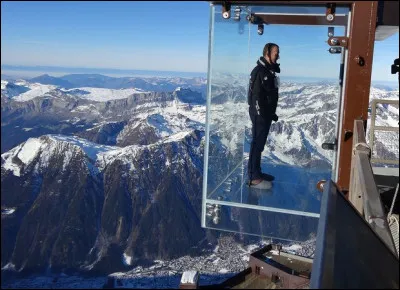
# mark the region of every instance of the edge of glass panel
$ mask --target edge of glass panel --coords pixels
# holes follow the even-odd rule
[[[341,144],[342,132],[341,130],[343,121],[344,99],[344,93],[346,89],[347,66],[348,58],[348,49],[344,49],[344,54],[343,83],[341,91],[341,95],[339,96],[340,108],[339,119],[337,120],[338,124],[338,135],[337,133],[338,146],[335,158],[336,159],[334,163],[335,167],[333,171],[332,172],[332,181],[337,182],[339,174],[339,161],[341,149]],[[346,29],[346,36],[349,37],[351,28],[351,24],[352,12],[350,9],[348,12],[348,21]]]
[[[205,208],[206,206],[207,192],[208,170],[209,141],[210,123],[209,125],[210,117],[211,95],[211,73],[212,55],[214,35],[214,24],[215,6],[210,2],[210,11],[209,34],[208,61],[208,68],[207,87],[206,110],[205,135],[204,161],[203,164],[203,177],[202,200],[202,208],[201,227],[206,228],[206,212]]]
[[[346,65],[348,57],[348,49],[343,47],[343,51],[341,57],[341,66],[340,70],[344,69],[343,70],[343,75],[338,77],[342,77],[342,83],[339,90],[339,97],[337,107],[337,113],[336,111],[337,119],[335,132],[335,136],[337,143],[337,149],[334,153],[333,160],[332,159],[333,166],[332,170],[331,179],[335,182],[337,182],[338,176],[338,167],[340,152],[340,132],[342,124],[343,112],[343,96],[345,89]],[[345,27],[345,33],[346,37],[349,37],[349,34],[351,22],[351,12],[348,7],[346,12],[347,14],[347,23]]]
[[[281,208],[256,205],[251,205],[246,203],[242,203],[227,201],[222,201],[210,199],[206,199],[204,204],[216,204],[240,208],[244,208],[257,210],[262,211],[273,212],[287,214],[302,216],[317,218],[319,218],[320,214],[318,213],[310,212],[295,210]]]

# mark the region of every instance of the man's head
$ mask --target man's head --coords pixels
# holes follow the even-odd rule
[[[264,48],[263,51],[263,55],[266,60],[271,64],[276,64],[276,63],[279,58],[279,47],[277,44],[273,43],[267,43]]]

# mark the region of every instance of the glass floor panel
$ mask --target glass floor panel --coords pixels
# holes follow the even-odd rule
[[[244,208],[228,205],[217,205],[210,203],[206,203],[207,210],[218,212],[218,217],[208,214],[206,216],[206,228],[251,235],[261,236],[265,238],[276,240],[295,241],[303,242],[316,237],[319,218],[304,216],[248,208]]]
[[[286,165],[275,164],[262,161],[262,170],[275,176],[271,189],[265,190],[255,189],[248,186],[247,169],[248,157],[242,161],[242,166],[238,166],[215,190],[208,195],[208,201],[215,200],[225,204],[227,202],[236,204],[235,206],[240,206],[257,208],[260,206],[269,211],[282,212],[319,217],[322,193],[316,187],[319,180],[330,180],[331,172],[318,170],[308,169]]]

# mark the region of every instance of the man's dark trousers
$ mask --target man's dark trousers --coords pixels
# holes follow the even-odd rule
[[[256,110],[250,106],[249,109],[249,113],[252,123],[252,140],[250,148],[248,167],[248,174],[249,180],[262,179],[261,172],[261,154],[264,149],[271,125],[273,119],[263,117],[257,114]]]

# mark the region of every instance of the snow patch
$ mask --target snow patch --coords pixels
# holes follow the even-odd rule
[[[24,164],[29,164],[36,156],[40,149],[42,145],[42,144],[38,139],[34,138],[29,138],[25,143],[19,152],[17,156]]]
[[[198,272],[196,271],[190,270],[192,271],[185,271],[183,274],[181,279],[181,283],[185,283],[196,284],[198,280]]]
[[[128,255],[125,253],[123,253],[123,261],[124,265],[129,266],[132,264],[132,257]]]
[[[115,89],[97,88],[87,87],[83,87],[79,89],[82,91],[87,92],[87,94],[82,94],[78,97],[94,101],[102,102],[106,102],[112,100],[124,99],[134,94],[141,93],[149,93],[146,91],[144,91],[140,89],[135,88],[125,89]],[[70,89],[68,90],[62,90],[65,92],[72,92],[77,89]]]
[[[57,88],[57,86],[51,85],[45,85],[37,83],[29,84],[25,84],[30,90],[26,92],[14,97],[13,100],[20,102],[28,101],[37,97],[43,96],[45,94],[56,88]]]
[[[3,214],[5,215],[9,215],[15,212],[16,208],[2,208],[1,212],[2,216]]]

